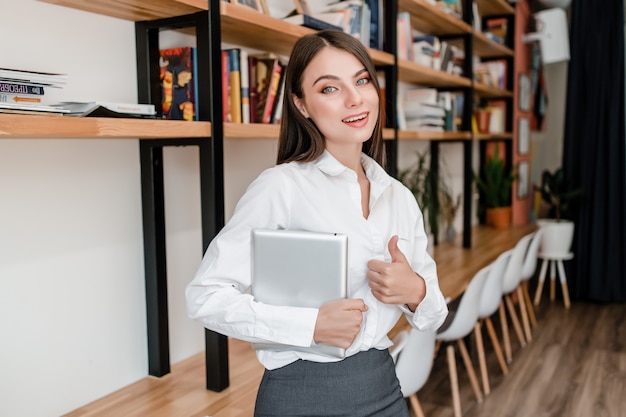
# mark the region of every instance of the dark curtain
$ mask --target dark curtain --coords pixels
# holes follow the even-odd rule
[[[606,0],[599,2],[588,0],[574,0],[570,6],[571,18],[570,33],[571,60],[569,64],[563,151],[563,170],[573,183],[583,188],[585,199],[579,204],[575,219],[576,225],[573,245],[574,259],[566,263],[568,282],[572,298],[600,302],[626,302],[626,155],[624,89],[624,27],[623,0]]]

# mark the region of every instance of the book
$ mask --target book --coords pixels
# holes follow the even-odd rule
[[[94,101],[90,102],[63,102],[51,105],[61,110],[69,116],[76,116],[83,117],[87,116],[94,117],[121,117],[119,118],[130,117],[153,118],[156,116],[156,107],[152,104],[121,103],[113,102],[99,102]]]
[[[6,82],[2,81],[0,84],[0,93],[6,94],[25,95],[34,95],[43,96],[45,92],[44,87],[39,85],[20,83]]]
[[[249,58],[249,52],[243,49],[240,52],[240,60],[241,82],[241,103],[242,123],[249,124],[250,122],[250,99]]]
[[[38,104],[30,104],[8,103],[0,103],[0,111],[4,113],[22,113],[26,114],[39,113],[68,113],[68,110],[54,106]]]
[[[284,74],[283,74],[280,81],[278,94],[277,94],[274,105],[273,114],[270,123],[273,124],[279,124],[281,119],[284,100],[285,85]]]
[[[26,105],[29,104],[41,104],[43,99],[41,95],[23,94],[19,94],[1,93],[0,91],[0,103],[21,103]]]
[[[257,121],[256,115],[257,101],[257,78],[256,74],[257,68],[257,57],[249,54],[248,57],[248,69],[249,91],[249,117],[250,123],[256,123]]]
[[[366,0],[366,3],[370,11],[370,17],[369,26],[370,30],[369,43],[369,47],[380,50],[383,50],[384,27],[384,7],[383,0]]]
[[[279,81],[274,79],[274,73],[282,69],[279,59],[275,54],[269,53],[264,53],[262,54],[255,55],[256,61],[255,71],[256,75],[256,98],[255,119],[256,123],[265,123],[265,114],[270,111],[271,107],[267,109],[267,102],[271,95],[270,92],[270,87],[273,81]]]
[[[296,14],[294,15],[288,16],[282,19],[283,21],[317,30],[333,29],[343,31],[343,27],[333,24],[314,16],[306,14]]]
[[[230,66],[228,54],[227,50],[221,50],[221,67],[222,101],[222,108],[223,122],[231,122],[230,94]]]
[[[276,101],[276,97],[278,96],[280,84],[283,77],[283,66],[281,62],[277,60],[273,68],[271,75],[269,87],[267,93],[267,97],[265,107],[264,109],[262,122],[269,125],[272,121],[272,116],[274,112]]]
[[[177,47],[160,50],[160,74],[162,90],[161,110],[165,119],[193,121],[197,119],[196,108],[197,107],[195,94],[194,65],[195,48],[189,47]]]
[[[59,87],[67,83],[67,75],[65,74],[44,72],[30,71],[4,68],[0,68],[0,82],[23,82],[45,86],[50,86]]]
[[[240,48],[232,48],[226,50],[228,55],[229,73],[229,98],[231,122],[234,123],[242,123],[242,110],[241,91]]]

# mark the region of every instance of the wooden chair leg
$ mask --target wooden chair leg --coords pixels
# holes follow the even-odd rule
[[[533,304],[531,300],[528,288],[529,286],[528,281],[524,281],[522,288],[526,305],[527,310],[531,325],[533,328],[537,326],[537,322]]]
[[[526,342],[523,333],[514,305],[510,296],[506,294],[505,300],[508,311],[512,321],[515,332],[522,347],[526,347]]]
[[[409,401],[411,408],[411,410],[415,412],[416,417],[425,417],[425,415],[418,398],[417,395],[418,394],[414,394],[409,397]]]
[[[460,395],[458,381],[458,375],[456,365],[456,361],[455,356],[454,347],[451,343],[447,348],[447,358],[449,370],[452,398],[454,414],[455,417],[462,417],[462,412],[461,408]]]
[[[485,318],[485,323],[497,358],[502,371],[504,375],[507,375],[509,370],[507,365],[497,336],[494,328],[493,323],[490,317]]]
[[[503,302],[501,301],[499,306],[499,310],[501,326],[503,335],[503,340],[507,362],[510,363],[512,362],[512,352],[509,333],[508,328],[508,324]]]
[[[471,359],[466,347],[465,343],[463,339],[458,339],[457,343],[467,371],[470,381],[472,387],[477,400],[480,403],[483,399],[483,395],[480,389],[479,383],[472,364]]]
[[[542,262],[542,266],[541,267],[538,281],[538,285],[535,294],[534,303],[535,305],[539,305],[542,292],[545,281],[546,271],[547,273],[548,260],[544,259]]]
[[[550,263],[550,301],[554,303],[555,297],[555,282],[556,278],[555,265],[555,261],[549,261]]]
[[[571,305],[570,301],[569,294],[565,272],[563,264],[563,262],[559,260],[557,263],[561,284],[563,295],[564,300],[564,304],[567,309],[569,309]]]
[[[529,343],[532,341],[532,335],[529,320],[529,316],[527,311],[523,293],[521,285],[517,287],[516,291],[520,310],[520,314],[522,321],[526,342]]]
[[[490,393],[490,387],[488,375],[485,355],[485,351],[483,343],[482,334],[482,330],[480,322],[475,325],[474,330],[479,362],[479,366],[483,387],[484,394],[487,395]]]

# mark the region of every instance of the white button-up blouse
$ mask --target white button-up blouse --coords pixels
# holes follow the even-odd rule
[[[251,228],[287,229],[342,233],[348,235],[348,298],[362,298],[368,307],[358,335],[346,352],[346,357],[371,348],[384,349],[392,344],[387,335],[404,312],[412,326],[422,330],[434,330],[441,325],[447,314],[447,306],[439,287],[435,262],[427,252],[427,237],[424,230],[422,214],[412,193],[398,181],[390,176],[373,159],[363,154],[361,160],[370,183],[370,215],[364,219],[361,206],[361,194],[356,173],[343,165],[326,151],[316,161],[307,163],[294,162],[281,164],[266,170],[253,181],[238,203],[232,217],[209,245],[194,279],[186,288],[188,315],[209,329],[225,335],[251,342],[270,342],[305,347],[312,345],[318,309],[266,305],[255,301],[248,291],[251,285],[250,244]],[[372,258],[391,262],[387,244],[392,235],[399,235],[399,247],[414,269],[426,282],[426,295],[414,313],[404,306],[383,304],[372,295],[367,278],[367,264]],[[257,358],[268,369],[275,369],[300,359],[322,362],[335,361],[339,359],[296,350],[279,351],[257,350]]]

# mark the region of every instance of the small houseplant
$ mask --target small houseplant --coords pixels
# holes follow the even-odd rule
[[[398,178],[414,195],[421,210],[424,216],[424,226],[427,234],[429,234],[429,244],[433,243],[435,236],[438,236],[439,230],[439,202],[437,196],[436,190],[440,182],[439,177],[434,171],[430,169],[430,156],[428,151],[423,152],[416,152],[417,160],[412,166],[406,169],[399,171]]]
[[[565,255],[570,252],[574,231],[574,222],[572,216],[572,206],[583,197],[583,192],[582,188],[574,187],[565,175],[562,168],[558,167],[554,171],[546,170],[543,171],[541,184],[537,189],[540,193],[543,201],[547,206],[547,218],[542,218],[537,220],[537,224],[544,228],[541,251],[545,254],[559,256]]]
[[[481,210],[485,212],[486,223],[498,228],[505,228],[510,226],[511,218],[511,203],[512,185],[515,179],[515,174],[513,169],[507,170],[504,160],[500,157],[499,148],[499,144],[496,144],[494,154],[488,158],[481,171],[481,175],[475,174],[474,179],[478,187],[481,194]]]
[[[441,208],[441,212],[446,228],[445,232],[446,240],[453,242],[456,236],[456,231],[454,228],[454,221],[455,221],[457,212],[461,205],[461,194],[457,195],[456,200],[452,195],[451,191],[446,187],[439,189],[439,200]]]

